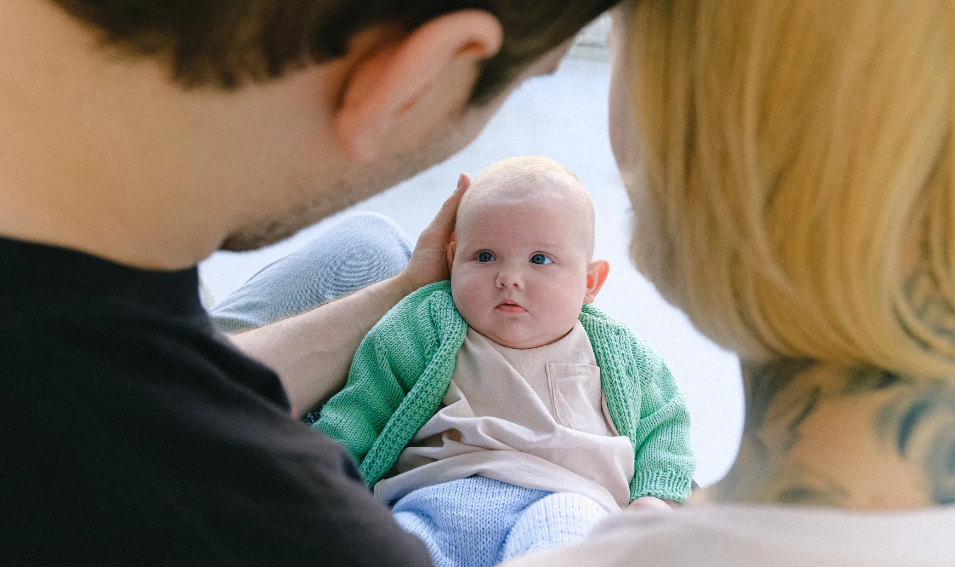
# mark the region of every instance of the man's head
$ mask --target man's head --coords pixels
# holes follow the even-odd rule
[[[552,71],[577,30],[615,1],[591,0],[570,4],[556,0],[512,1],[202,0],[6,0],[0,4],[0,178],[0,235],[62,245],[130,264],[156,268],[185,268],[217,249],[247,249],[270,243],[410,176],[456,152],[476,136],[513,88],[527,77]]]
[[[464,10],[481,10],[495,17],[502,27],[504,40],[499,51],[484,62],[471,94],[472,103],[486,103],[509,87],[525,68],[574,35],[588,22],[618,2],[610,0],[579,0],[571,3],[554,0],[294,0],[72,0],[50,0],[99,30],[103,40],[125,51],[164,59],[176,79],[189,86],[210,85],[232,88],[246,81],[262,81],[278,78],[294,69],[345,57],[352,39],[368,27],[383,26],[393,28],[396,33],[407,33],[437,17]]]
[[[573,173],[550,159],[537,156],[511,158],[495,163],[480,174],[465,194],[458,212],[455,240],[449,247],[452,292],[457,309],[472,328],[499,344],[512,348],[534,348],[554,342],[568,333],[577,320],[582,304],[592,302],[606,279],[610,265],[604,260],[592,261],[594,246],[594,208],[587,191]]]

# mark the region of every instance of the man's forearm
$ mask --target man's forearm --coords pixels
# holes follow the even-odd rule
[[[309,410],[319,401],[342,388],[353,358],[362,340],[376,323],[405,296],[423,286],[449,277],[447,254],[454,228],[458,205],[471,180],[463,172],[458,179],[457,188],[444,203],[435,218],[420,234],[408,264],[400,274],[302,314],[232,337],[233,342],[247,354],[269,366],[277,372],[288,393],[292,406],[299,413]]]
[[[319,401],[343,387],[353,357],[361,341],[374,325],[395,305],[404,297],[416,289],[416,285],[402,274],[378,283],[304,313],[231,337],[233,343],[250,356],[267,365],[277,372],[288,394],[293,407],[300,413],[307,411]]]

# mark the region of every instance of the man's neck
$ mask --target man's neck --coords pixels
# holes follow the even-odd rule
[[[693,501],[788,504],[858,509],[907,509],[955,503],[955,387],[945,381],[918,380],[880,370],[844,368],[814,364],[806,361],[781,361],[744,369],[747,402],[746,421],[740,452],[733,468],[723,480],[693,496]]]
[[[218,247],[227,220],[213,215],[226,207],[215,207],[216,201],[204,200],[199,189],[209,185],[209,179],[193,174],[184,165],[191,137],[175,126],[173,87],[165,87],[166,77],[158,65],[106,56],[93,33],[50,2],[11,1],[0,6],[0,36],[5,37],[0,54],[0,236],[75,249],[129,265],[160,270],[189,267]]]
[[[156,270],[177,270],[196,265],[200,260],[215,250],[214,246],[202,246],[201,242],[184,238],[172,243],[145,223],[138,226],[133,226],[118,219],[75,216],[67,222],[59,214],[63,209],[50,211],[8,208],[0,217],[0,237],[66,248],[79,251],[128,266]]]

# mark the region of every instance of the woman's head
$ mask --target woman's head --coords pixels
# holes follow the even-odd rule
[[[636,214],[632,253],[636,265],[706,334],[754,362],[782,356],[876,366],[916,375],[955,375],[955,171],[953,156],[953,79],[955,72],[955,7],[949,0],[737,0],[643,0],[623,6],[616,15],[611,135]]]

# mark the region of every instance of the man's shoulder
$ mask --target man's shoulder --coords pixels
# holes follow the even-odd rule
[[[14,525],[0,520],[0,559],[7,554],[18,564],[77,562],[104,563],[248,563],[324,561],[333,565],[369,565],[368,559],[383,563],[392,551],[426,565],[427,553],[397,527],[386,510],[365,489],[350,458],[339,445],[291,418],[280,383],[274,373],[236,351],[221,337],[192,324],[165,326],[146,319],[142,325],[111,325],[38,309],[20,309],[0,322],[0,358],[5,371],[0,413],[5,417],[1,428],[0,485],[5,507],[19,510]],[[57,546],[48,546],[50,534],[56,534]]]
[[[288,400],[275,372],[239,352],[221,335],[215,332],[203,313],[180,316],[149,312],[134,305],[119,305],[93,300],[86,304],[70,299],[62,302],[55,300],[6,310],[0,321],[0,360],[8,373],[22,379],[6,384],[8,391],[18,384],[48,391],[51,396],[80,388],[88,392],[100,392],[111,397],[187,394],[194,391],[217,392],[240,389],[267,400],[272,405],[288,410]]]

